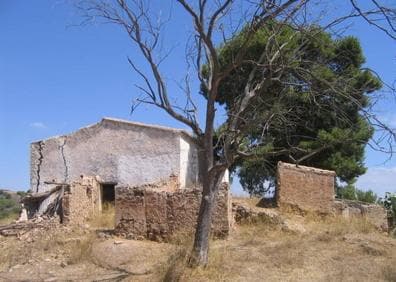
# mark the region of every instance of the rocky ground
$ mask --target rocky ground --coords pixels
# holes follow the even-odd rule
[[[249,215],[235,225],[234,230],[228,239],[213,241],[211,246],[209,267],[191,270],[184,265],[191,242],[186,236],[175,237],[171,243],[159,243],[148,241],[125,240],[111,235],[111,230],[100,229],[93,223],[73,228],[51,224],[45,227],[30,230],[18,236],[0,237],[0,281],[234,281],[396,281],[396,240],[379,231],[362,219],[323,218],[311,215],[281,214],[278,210],[257,208],[254,204],[247,201],[238,207]]]

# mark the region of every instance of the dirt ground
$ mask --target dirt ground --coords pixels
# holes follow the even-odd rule
[[[37,230],[24,235],[19,238],[11,237],[0,237],[0,281],[396,281],[396,240],[378,231],[362,219],[323,218],[312,216],[301,216],[290,214],[284,214],[290,223],[301,226],[296,232],[287,231],[267,222],[249,222],[235,226],[234,230],[227,240],[212,241],[209,265],[205,268],[192,269],[185,267],[185,262],[190,246],[190,240],[185,237],[175,238],[172,244],[129,240],[114,237],[107,231],[101,231],[91,225],[85,225],[75,229],[62,226],[45,230]]]

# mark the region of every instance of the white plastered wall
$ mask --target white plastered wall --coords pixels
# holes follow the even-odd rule
[[[181,188],[192,187],[197,185],[198,181],[198,162],[197,151],[196,146],[185,137],[181,136],[180,139],[180,173],[179,178]]]

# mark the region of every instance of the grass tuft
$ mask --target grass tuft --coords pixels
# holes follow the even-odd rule
[[[396,258],[392,263],[388,265],[383,268],[383,277],[385,281],[394,282],[396,281],[396,266],[395,268],[396,262]]]
[[[377,232],[377,228],[370,222],[364,217],[357,217],[345,218],[341,216],[329,216],[322,218],[318,219],[314,219],[310,222],[308,222],[314,230],[319,233],[323,232],[327,234],[332,237],[342,236],[348,234],[354,233],[361,234],[366,234],[373,233]]]
[[[115,227],[115,207],[113,204],[105,203],[102,208],[102,212],[95,215],[89,222],[92,227],[97,228],[110,229],[114,229]]]
[[[19,212],[14,212],[16,213],[12,213],[8,214],[2,218],[0,220],[0,226],[3,225],[7,225],[12,223],[19,218]]]

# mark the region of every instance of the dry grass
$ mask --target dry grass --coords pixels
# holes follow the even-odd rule
[[[91,257],[92,249],[93,245],[96,240],[96,236],[94,233],[90,233],[80,238],[73,243],[68,245],[67,251],[68,255],[68,264],[75,264],[80,262],[84,262],[91,261],[92,255]]]
[[[15,214],[11,214],[6,217],[0,219],[0,226],[3,225],[11,224],[12,223],[16,220],[18,219],[19,215],[19,213],[13,213]]]
[[[385,281],[394,282],[396,281],[396,258],[395,260],[384,267],[382,273],[383,271],[383,277]]]
[[[96,239],[95,233],[86,231],[82,232],[81,230],[77,232],[61,228],[62,229],[51,230],[47,230],[38,234],[33,234],[24,237],[20,240],[16,238],[3,238],[3,241],[0,241],[0,264],[1,268],[8,268],[15,265],[21,265],[31,263],[35,261],[54,260],[61,258],[68,264],[74,264],[83,261],[90,261],[90,255],[92,246]]]
[[[89,222],[92,227],[97,228],[110,229],[114,229],[115,225],[115,206],[111,204],[106,204],[102,206],[102,211],[100,214],[96,214]]]
[[[251,206],[257,206],[261,199],[260,197],[233,197],[233,202],[241,202],[249,204]]]
[[[376,227],[364,217],[357,217],[345,218],[341,216],[316,216],[311,214],[303,217],[303,223],[312,233],[319,234],[324,234],[332,238],[335,238],[349,234],[362,234],[379,233]]]
[[[311,215],[301,216],[293,214],[283,214],[290,222],[304,225],[306,233],[296,233],[284,232],[280,226],[259,220],[236,226],[228,240],[212,240],[208,267],[192,269],[187,267],[188,256],[192,248],[192,235],[187,233],[178,233],[169,240],[176,248],[169,248],[168,244],[159,244],[136,241],[117,243],[110,241],[101,241],[104,247],[100,256],[105,262],[110,261],[133,272],[144,263],[139,260],[153,263],[155,271],[145,278],[149,281],[396,281],[396,241],[378,231],[364,219],[358,218],[346,219],[339,217],[326,217]],[[7,265],[23,264],[30,260],[44,261],[48,258],[54,259],[59,256],[73,267],[92,261],[91,255],[97,251],[98,244],[92,244],[97,240],[93,230],[69,230],[60,228],[34,237],[35,241],[30,243],[8,238],[5,245],[0,237],[0,264]],[[94,221],[97,226],[109,228],[114,217],[109,211]],[[129,260],[125,260],[125,265],[119,262],[128,254],[136,265],[136,269]],[[164,251],[151,255],[150,248],[164,248]],[[144,281],[143,276],[132,276],[131,281]],[[108,253],[111,248],[112,254]]]
[[[39,256],[44,257],[49,255],[56,256],[60,254],[66,258],[68,264],[74,264],[78,263],[82,261],[89,261],[93,243],[95,242],[96,236],[94,232],[75,232],[66,234],[60,230],[57,232],[50,232],[48,236],[45,237],[40,240],[35,241],[29,245],[31,252],[36,252],[42,249],[43,253],[38,253]]]
[[[77,264],[81,262],[91,262],[91,255],[92,247],[97,238],[95,228],[110,229],[114,229],[114,217],[115,211],[114,206],[104,206],[103,213],[95,217],[89,222],[89,226],[95,227],[92,229],[90,228],[76,226],[72,227],[62,226],[51,227],[47,230],[33,230],[33,232],[23,235],[20,240],[16,238],[0,238],[0,254],[0,268],[8,268],[17,264],[21,265],[31,263],[35,261],[52,260],[62,259],[66,264]]]
[[[159,277],[162,277],[159,280],[166,282],[179,281],[185,272],[188,261],[189,254],[192,248],[193,236],[191,232],[179,232],[175,234],[170,237],[168,242],[178,247],[169,257],[166,264],[162,265],[160,270]]]
[[[301,234],[296,234],[284,232],[275,226],[264,223],[251,223],[238,226],[231,238],[224,241],[211,241],[210,260],[208,267],[193,269],[186,267],[186,259],[191,248],[190,244],[180,248],[179,252],[175,254],[166,274],[164,281],[396,281],[396,251],[396,241],[377,232],[375,228],[363,219],[356,218],[348,220],[338,217],[299,217],[294,218],[303,222],[308,232]],[[289,215],[291,219],[294,215]]]

